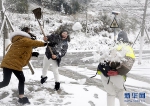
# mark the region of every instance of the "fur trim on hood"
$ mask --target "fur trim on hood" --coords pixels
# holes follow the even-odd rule
[[[18,35],[30,38],[32,37],[27,33],[22,31],[16,31],[11,33],[10,33],[9,37],[10,39],[11,42],[13,37]]]

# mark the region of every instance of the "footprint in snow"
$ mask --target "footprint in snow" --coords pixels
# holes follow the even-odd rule
[[[98,98],[98,94],[94,94],[94,98]]]
[[[63,105],[70,105],[71,103],[72,102],[68,102]]]
[[[8,96],[10,94],[8,92],[4,92],[0,94],[0,100]]]
[[[92,106],[95,106],[95,104],[91,101],[87,102]]]
[[[88,91],[88,89],[86,88],[82,88],[86,91]]]

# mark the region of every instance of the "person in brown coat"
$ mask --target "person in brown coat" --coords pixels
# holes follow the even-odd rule
[[[35,47],[40,47],[45,46],[48,44],[43,42],[35,40],[32,40],[30,35],[28,33],[21,31],[15,31],[17,32],[12,32],[10,35],[10,39],[12,43],[12,46],[11,44],[10,48],[4,57],[1,63],[1,68],[3,68],[3,80],[4,81],[0,82],[0,88],[4,87],[8,85],[10,81],[12,73],[14,73],[17,78],[18,78],[19,82],[18,86],[19,94],[19,98],[18,102],[23,104],[30,103],[27,97],[24,96],[24,86],[25,78],[24,74],[22,70],[23,67],[27,65],[31,57],[32,53],[32,49]],[[51,46],[53,45],[49,43],[48,45]]]

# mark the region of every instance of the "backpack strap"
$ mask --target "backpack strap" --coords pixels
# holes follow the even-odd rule
[[[98,71],[97,71],[95,75],[90,77],[91,78],[95,77],[97,75]]]
[[[107,84],[109,84],[110,80],[110,76],[109,76]]]
[[[124,84],[123,85],[125,92],[126,90],[126,88]]]
[[[11,42],[6,48],[5,50],[8,51],[10,48],[12,44]]]

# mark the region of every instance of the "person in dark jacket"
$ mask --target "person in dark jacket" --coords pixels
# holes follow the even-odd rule
[[[59,90],[60,86],[59,74],[58,70],[59,64],[60,66],[61,59],[64,55],[65,56],[66,53],[68,48],[68,41],[70,41],[70,39],[67,31],[65,30],[63,31],[58,35],[59,34],[52,34],[49,36],[47,36],[43,38],[45,42],[46,41],[47,42],[48,41],[54,44],[55,44],[55,46],[51,48],[51,49],[53,53],[53,55],[50,51],[48,46],[46,49],[46,50],[43,62],[43,67],[41,79],[41,84],[43,84],[47,79],[47,71],[49,67],[50,64],[52,64],[52,70],[54,75],[55,81],[55,85],[54,89],[57,90]]]
[[[25,104],[30,103],[27,97],[24,96],[24,87],[25,77],[23,71],[22,72],[23,67],[27,65],[28,64],[32,54],[32,51],[33,47],[42,47],[47,45],[47,43],[35,40],[32,40],[30,35],[27,33],[23,31],[14,31],[16,32],[12,32],[9,37],[10,37],[10,40],[12,43],[2,61],[0,67],[3,68],[3,80],[4,81],[0,82],[0,88],[4,87],[8,85],[10,81],[12,73],[14,73],[17,78],[18,78],[19,82],[18,86],[19,94],[19,98],[18,102],[22,104]],[[53,45],[49,43],[48,45],[51,46]]]

